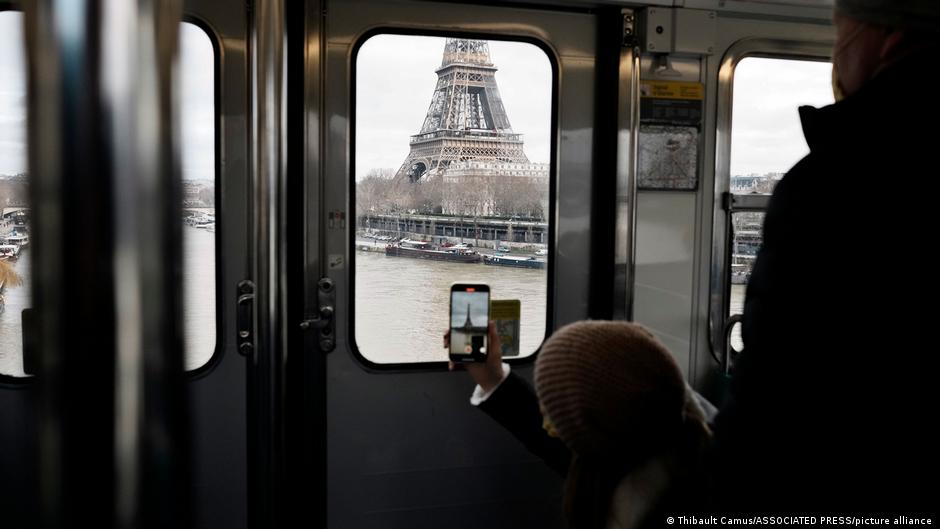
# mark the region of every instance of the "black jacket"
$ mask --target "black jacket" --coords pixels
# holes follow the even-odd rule
[[[566,445],[559,439],[548,436],[542,425],[542,418],[535,392],[527,382],[511,371],[508,376],[490,396],[486,401],[480,403],[479,408],[490,416],[513,434],[530,452],[543,459],[560,477],[566,477],[570,463],[571,455]]]
[[[910,56],[881,73],[854,95],[825,108],[802,107],[800,113],[810,153],[787,173],[774,192],[764,222],[763,243],[747,288],[743,325],[744,350],[733,374],[730,402],[720,411],[715,426],[716,442],[712,468],[714,501],[722,509],[772,512],[911,513],[934,510],[938,499],[936,398],[938,340],[937,279],[940,268],[931,255],[938,240],[940,157],[940,101],[936,99],[938,49]]]

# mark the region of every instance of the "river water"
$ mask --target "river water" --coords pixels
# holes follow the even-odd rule
[[[529,356],[540,346],[545,334],[547,287],[547,274],[545,270],[517,269],[504,267],[431,261],[387,256],[383,254],[356,251],[355,339],[361,354],[373,362],[386,363],[441,361],[448,359],[441,337],[448,324],[448,299],[450,285],[455,282],[476,282],[490,284],[493,299],[520,299],[522,308],[521,337],[521,356]],[[743,312],[745,285],[731,285],[730,314]],[[740,326],[736,326],[732,338],[736,348],[741,349]]]
[[[547,310],[547,270],[526,269],[424,260],[399,257],[388,257],[381,253],[357,251],[355,255],[355,341],[361,354],[375,363],[397,363],[447,360],[447,351],[443,347],[443,335],[449,325],[449,288],[455,282],[490,284],[492,299],[520,299],[521,305],[520,356],[528,356],[536,350],[544,339]]]
[[[184,225],[183,230],[184,239],[183,272],[184,339],[186,347],[185,364],[187,370],[194,369],[206,363],[215,350],[216,336],[215,253],[215,233]],[[24,376],[22,353],[22,310],[31,306],[31,272],[30,268],[31,250],[28,245],[22,249],[18,261],[11,263],[23,280],[22,286],[4,289],[5,309],[0,316],[0,375]]]
[[[493,299],[519,299],[521,303],[521,356],[529,356],[539,347],[544,337],[547,312],[547,272],[542,270],[432,261],[386,256],[382,253],[357,251],[355,255],[355,342],[361,354],[375,363],[397,363],[447,360],[447,351],[443,348],[442,336],[448,325],[449,289],[453,282],[485,283],[490,285]],[[215,234],[184,225],[184,331],[186,346],[186,369],[194,369],[204,364],[213,354],[216,342]],[[30,248],[26,247],[13,265],[24,280],[23,286],[5,289],[6,310],[0,316],[0,374],[23,376],[21,311],[30,306]],[[733,285],[731,291],[731,314],[743,310],[744,285]],[[733,337],[737,349],[741,347],[739,329]]]

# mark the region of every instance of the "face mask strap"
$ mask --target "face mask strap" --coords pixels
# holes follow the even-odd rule
[[[862,31],[866,29],[867,25],[863,23],[859,23],[837,46],[833,48],[832,57],[834,59],[845,50],[845,48],[859,36]]]

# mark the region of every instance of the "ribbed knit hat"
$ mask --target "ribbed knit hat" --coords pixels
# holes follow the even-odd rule
[[[613,464],[652,453],[666,443],[674,442],[680,433],[687,390],[681,371],[669,352],[648,330],[636,324],[606,321],[586,321],[572,324],[557,330],[543,345],[536,364],[535,377],[536,390],[542,407],[561,438],[574,453],[582,457],[601,458]]]
[[[936,0],[836,0],[835,5],[836,14],[864,22],[897,29],[909,29],[936,32],[940,32],[940,1]]]

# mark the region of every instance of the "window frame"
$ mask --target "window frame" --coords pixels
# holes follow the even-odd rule
[[[225,349],[224,314],[221,309],[224,305],[224,294],[220,286],[222,282],[222,271],[221,262],[223,236],[225,231],[222,198],[221,159],[222,140],[221,129],[222,122],[220,109],[221,97],[222,56],[219,35],[208,22],[194,15],[187,13],[180,19],[180,24],[190,24],[199,29],[206,35],[213,49],[213,138],[214,146],[213,177],[215,184],[215,204],[217,228],[215,234],[215,317],[216,337],[213,351],[207,360],[201,365],[193,369],[184,369],[184,375],[188,381],[204,377],[218,365]],[[36,379],[36,375],[18,376],[0,373],[0,389],[23,389],[32,387]],[[0,2],[0,14],[12,11],[24,15],[23,11],[18,7],[16,2]]]
[[[349,252],[347,271],[349,308],[347,344],[354,359],[362,367],[371,373],[396,373],[442,371],[448,370],[448,361],[378,363],[370,359],[363,354],[356,339],[356,255],[355,244],[357,212],[356,207],[356,144],[358,55],[361,47],[373,37],[380,35],[388,35],[445,38],[462,38],[523,43],[534,45],[544,53],[550,64],[552,75],[551,95],[548,218],[548,252],[546,266],[546,292],[545,333],[540,344],[532,354],[519,358],[507,358],[502,361],[514,365],[524,365],[534,363],[544,342],[553,333],[554,325],[555,246],[557,215],[557,189],[560,89],[560,58],[549,43],[529,35],[387,26],[378,26],[357,35],[350,51],[349,60],[349,125],[348,148],[347,201],[348,218],[346,239]]]
[[[221,109],[222,99],[222,90],[221,79],[223,74],[222,65],[223,60],[220,34],[205,20],[188,12],[181,17],[181,24],[191,24],[202,31],[207,37],[213,49],[213,131],[214,153],[213,168],[215,215],[216,220],[215,239],[215,319],[216,337],[213,351],[203,364],[193,369],[185,369],[185,349],[184,353],[184,375],[187,380],[200,379],[213,370],[221,361],[226,345],[224,306],[223,277],[222,255],[225,227],[225,211],[223,199],[224,180],[222,176],[222,113]]]
[[[31,375],[23,376],[15,376],[4,373],[0,373],[0,389],[19,389],[31,387],[36,377]],[[16,12],[25,17],[25,15],[18,3],[14,1],[10,2],[0,1],[0,15],[9,12]],[[26,43],[24,41],[24,53]]]
[[[727,324],[732,318],[730,314],[731,269],[732,217],[735,212],[765,212],[769,203],[771,195],[735,195],[730,192],[730,174],[733,107],[733,85],[737,65],[746,58],[760,58],[822,62],[831,62],[832,42],[819,42],[761,38],[748,38],[733,44],[721,59],[718,74],[716,129],[714,200],[709,295],[709,309],[708,322],[710,355],[726,373],[730,356]]]

